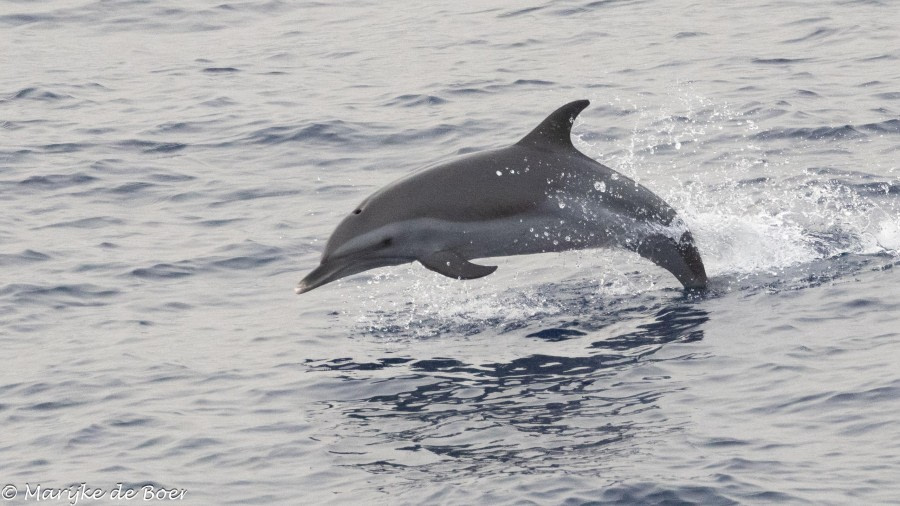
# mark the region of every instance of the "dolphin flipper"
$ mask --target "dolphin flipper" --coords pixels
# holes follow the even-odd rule
[[[444,250],[432,253],[425,257],[419,259],[419,262],[428,269],[449,277],[456,279],[474,279],[486,276],[494,272],[498,266],[488,266],[478,265],[470,262],[455,252],[448,250]]]

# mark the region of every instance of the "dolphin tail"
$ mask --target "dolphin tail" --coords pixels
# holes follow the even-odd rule
[[[653,234],[643,239],[635,250],[638,254],[670,272],[688,289],[702,289],[706,288],[708,280],[700,254],[695,245],[691,233],[686,231],[677,242],[672,238],[661,234]]]

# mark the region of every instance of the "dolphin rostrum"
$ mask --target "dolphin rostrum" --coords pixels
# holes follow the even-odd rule
[[[471,263],[471,259],[605,247],[621,247],[634,252],[672,273],[688,289],[702,289],[708,284],[704,266],[689,229],[671,206],[645,187],[579,152],[571,143],[571,128],[576,116],[590,103],[585,99],[561,106],[521,140],[509,147],[473,154],[411,174],[375,192],[347,215],[330,236],[319,265],[298,284],[296,293],[303,293],[333,281],[365,270],[417,261],[430,270],[457,279],[476,279],[493,273],[498,267]]]

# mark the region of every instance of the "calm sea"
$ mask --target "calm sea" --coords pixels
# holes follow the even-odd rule
[[[0,389],[0,488],[7,503],[72,503],[65,495],[83,486],[103,493],[77,504],[127,504],[118,492],[182,493],[154,503],[219,504],[900,504],[900,5],[895,0],[740,2],[635,1],[373,2],[109,0],[7,1],[0,3]],[[583,97],[593,102],[574,125],[576,147],[647,186],[677,208],[693,230],[711,278],[710,294],[687,297],[670,274],[624,251],[595,250],[497,259],[497,273],[471,282],[450,281],[415,264],[366,272],[296,297],[292,288],[315,264],[334,225],[372,191],[429,163],[515,142],[559,105]]]

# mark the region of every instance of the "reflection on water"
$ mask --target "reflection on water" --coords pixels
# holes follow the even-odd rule
[[[375,472],[389,472],[395,467],[413,467],[430,475],[505,472],[531,472],[560,467],[595,472],[610,454],[639,451],[635,438],[651,437],[674,428],[658,411],[657,401],[667,392],[682,387],[666,375],[646,375],[635,369],[655,361],[644,360],[670,342],[695,342],[703,338],[702,325],[710,319],[707,312],[682,299],[655,311],[631,332],[612,336],[604,335],[603,330],[545,329],[527,337],[597,340],[587,343],[579,356],[532,354],[504,362],[472,364],[456,358],[385,358],[375,362],[357,363],[345,358],[312,365],[314,371],[380,371],[377,377],[365,378],[357,373],[350,381],[377,382],[377,393],[366,397],[323,404],[323,416],[339,411],[343,417],[329,424],[330,437],[334,437],[333,453],[345,463]],[[384,370],[395,372],[384,380]],[[659,372],[656,363],[649,366]]]
[[[592,348],[606,349],[620,351],[635,350],[640,347],[651,347],[648,351],[641,353],[642,356],[657,351],[661,345],[674,341],[689,342],[698,341],[703,338],[703,331],[699,327],[709,319],[708,313],[704,310],[686,305],[676,305],[657,311],[654,321],[637,326],[639,330],[593,343]]]

